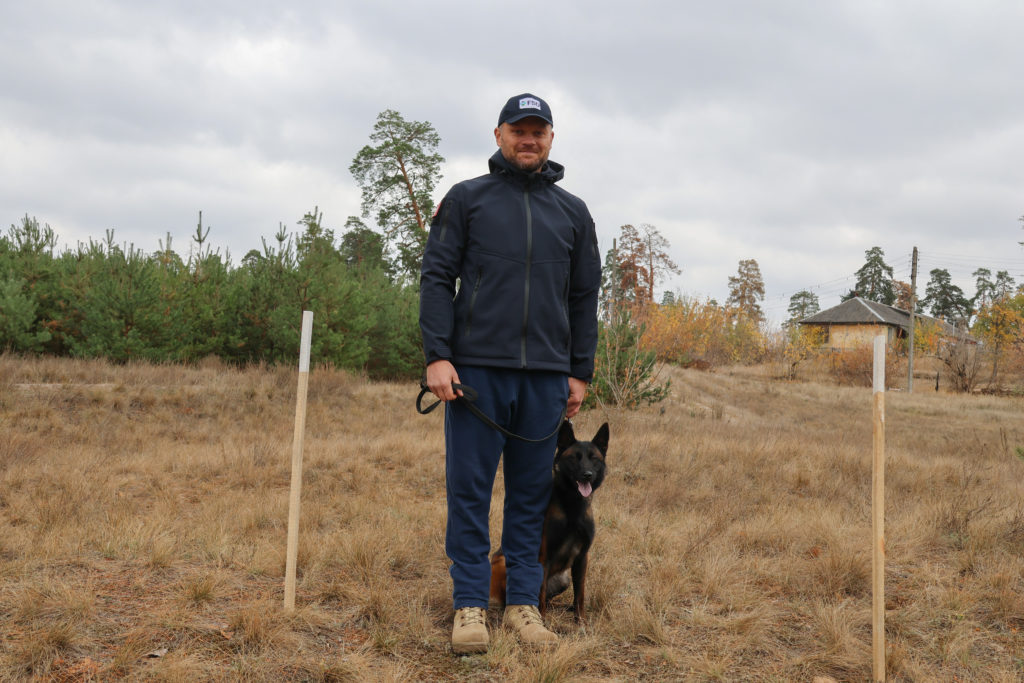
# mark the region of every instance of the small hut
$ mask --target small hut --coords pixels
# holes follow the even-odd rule
[[[876,336],[885,335],[888,344],[892,344],[898,339],[906,338],[909,333],[910,313],[902,309],[857,297],[853,297],[836,306],[799,321],[800,325],[822,329],[823,347],[838,351],[869,347]],[[923,321],[939,325],[944,337],[955,338],[960,334],[956,328],[945,321],[915,313],[917,324]]]

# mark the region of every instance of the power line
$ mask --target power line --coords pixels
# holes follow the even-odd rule
[[[847,286],[848,283],[855,283],[857,277],[855,273],[850,275],[810,286],[767,297],[765,299],[784,301],[796,294],[803,291],[809,291],[820,296],[840,295],[844,294],[852,288]],[[908,260],[907,266],[893,269],[893,279],[897,280],[904,276],[909,275],[911,271],[911,266]]]
[[[802,291],[810,291],[830,289],[836,285],[841,283],[845,283],[856,278],[853,274],[845,277],[836,279],[813,285],[777,295],[777,298],[785,298]]]
[[[954,254],[930,251],[928,252],[921,252],[931,256],[948,260],[977,262],[983,259],[985,262],[1008,263],[1024,266],[1024,257],[1020,258],[995,258],[975,256],[960,254]]]

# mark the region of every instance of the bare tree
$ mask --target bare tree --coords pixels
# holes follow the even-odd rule
[[[961,329],[954,339],[947,341],[939,350],[938,356],[946,366],[954,391],[965,393],[973,391],[981,367],[980,356],[976,343],[968,337],[966,331]]]

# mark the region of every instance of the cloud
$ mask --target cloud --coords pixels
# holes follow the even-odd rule
[[[184,250],[201,209],[214,242],[238,257],[318,205],[335,229],[359,209],[359,194],[347,168],[368,138],[378,112],[392,107],[409,119],[430,121],[441,134],[444,176],[437,195],[459,180],[485,172],[497,111],[510,94],[532,90],[554,107],[556,138],[551,157],[567,165],[565,187],[587,200],[606,248],[624,223],[653,223],[669,240],[682,273],[664,286],[723,299],[740,259],[756,258],[771,300],[824,282],[842,288],[872,246],[882,246],[891,264],[904,263],[915,245],[925,254],[958,255],[959,285],[973,292],[970,266],[1004,267],[1024,281],[1020,215],[1024,214],[1024,91],[1018,86],[1024,7],[1002,2],[908,4],[727,1],[715,3],[528,2],[513,6],[456,1],[286,4],[266,2],[78,3],[42,0],[6,5],[0,14],[0,220],[14,221],[27,212],[52,225],[67,245],[115,228],[119,237],[151,251],[169,229]]]

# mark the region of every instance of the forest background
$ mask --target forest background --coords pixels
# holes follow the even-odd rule
[[[340,232],[329,226],[316,206],[298,220],[296,231],[281,224],[272,239],[261,238],[262,249],[252,249],[237,263],[212,245],[201,211],[185,257],[173,249],[169,233],[150,254],[132,244],[118,244],[112,229],[101,239],[59,250],[54,230],[27,214],[0,236],[0,351],[126,361],[191,362],[214,356],[234,364],[294,362],[298,355],[300,311],[314,311],[313,360],[378,379],[414,378],[423,371],[418,325],[418,271],[440,172],[439,137],[430,122],[407,121],[395,110],[381,112],[367,143],[353,160],[349,170],[362,191],[362,217],[349,216]],[[653,224],[623,225],[605,256],[595,400],[629,405],[660,400],[669,388],[655,377],[658,361],[690,366],[779,362],[783,375],[792,376],[800,363],[819,352],[822,340],[794,323],[820,310],[817,295],[806,289],[791,296],[787,322],[773,329],[760,308],[766,294],[756,258],[740,260],[725,302],[667,291],[655,302],[656,285],[680,268],[668,257],[668,243]],[[919,302],[909,283],[897,281],[879,246],[867,250],[854,288],[848,294],[927,314],[955,325],[971,343],[972,380],[956,386],[972,390],[984,376],[988,387],[1000,388],[1000,368],[1018,368],[1024,360],[1024,289],[1008,271],[975,270],[976,292],[969,298],[951,279],[947,269],[934,268]],[[964,346],[945,343],[938,326],[925,321],[915,340],[920,353],[941,358],[954,373]],[[1024,391],[1008,374],[1011,391]]]

